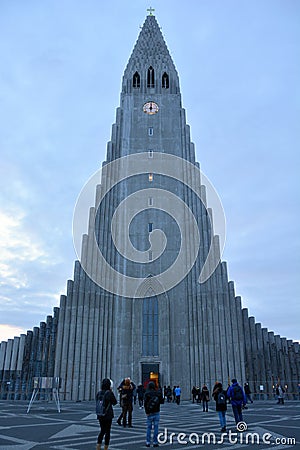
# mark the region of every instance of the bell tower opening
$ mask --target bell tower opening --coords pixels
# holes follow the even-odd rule
[[[164,89],[168,89],[169,87],[169,77],[167,73],[165,71],[164,74],[162,76],[162,88]]]
[[[149,88],[153,88],[155,87],[155,83],[154,70],[152,66],[151,65],[148,69],[147,74],[147,87]]]
[[[133,76],[133,87],[136,88],[140,88],[140,76],[138,72],[136,71]]]

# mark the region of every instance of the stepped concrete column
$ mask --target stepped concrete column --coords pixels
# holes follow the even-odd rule
[[[256,330],[256,334],[257,350],[258,359],[257,364],[258,370],[258,374],[259,390],[262,385],[263,387],[263,391],[264,392],[260,391],[264,399],[264,395],[267,393],[266,378],[266,371],[264,354],[263,343],[263,338],[261,324],[257,322],[255,326]]]
[[[231,301],[229,291],[229,287],[227,267],[226,261],[221,264],[222,270],[223,287],[224,295],[223,293],[224,305],[223,303],[224,311],[224,325],[225,329],[226,349],[226,368],[224,372],[224,376],[222,381],[225,387],[229,383],[235,371],[233,358],[228,358],[228,355],[232,355],[234,351],[234,345],[232,337],[231,312],[230,314],[231,308]]]
[[[254,387],[253,384],[254,377],[253,364],[253,360],[251,348],[251,344],[250,329],[249,322],[248,309],[244,307],[242,311],[243,319],[244,341],[245,364],[245,378],[247,382],[251,382],[252,383],[250,388],[252,391]]]
[[[61,297],[62,307],[60,317],[58,324],[58,335],[56,349],[57,356],[55,362],[55,376],[60,377],[61,381],[61,390],[64,399],[70,399],[70,394],[68,390],[68,385],[67,380],[69,375],[67,370],[68,366],[68,362],[71,357],[70,346],[70,341],[71,329],[74,328],[74,324],[71,322],[72,310],[73,286],[74,282],[72,280],[68,280],[67,285],[67,296]]]
[[[285,379],[284,366],[283,360],[282,343],[280,335],[275,335],[274,337],[275,343],[276,355],[277,359],[278,371],[278,379],[279,379],[281,383],[285,383]]]
[[[239,379],[241,383],[245,380],[246,377],[245,372],[245,365],[244,344],[244,340],[243,319],[242,312],[241,297],[239,296],[238,295],[235,299],[236,318],[238,333],[238,345],[239,357],[237,361],[237,365],[236,369],[237,371],[236,375]]]
[[[258,366],[258,356],[257,345],[255,327],[255,319],[252,315],[249,319],[250,336],[251,344],[251,349],[253,361],[253,382],[254,392],[259,395],[258,369],[257,364]]]
[[[273,385],[272,380],[272,373],[271,362],[270,349],[268,331],[266,328],[262,328],[261,332],[262,332],[263,354],[264,361],[265,365],[266,387],[267,397],[268,399],[272,398]]]
[[[233,352],[231,356],[233,363],[234,373],[230,374],[230,378],[237,377],[240,372],[239,366],[240,356],[239,336],[238,331],[238,327],[236,311],[235,304],[235,298],[234,283],[230,280],[228,284],[229,294],[229,298],[230,308],[227,314],[230,314],[230,318],[232,334],[232,338]]]
[[[0,399],[4,398],[5,387],[6,387],[4,380],[4,367],[6,352],[7,347],[7,343],[6,341],[2,341],[0,345],[0,374],[1,378],[0,379],[1,380],[0,387]]]

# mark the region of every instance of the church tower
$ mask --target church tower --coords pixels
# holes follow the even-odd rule
[[[241,379],[245,379],[245,366],[243,353],[242,316],[240,301],[235,299],[232,283],[228,283],[225,263],[220,263],[205,282],[199,283],[198,279],[211,247],[219,255],[218,241],[213,235],[212,221],[205,203],[205,188],[202,183],[182,104],[178,75],[155,17],[151,13],[146,19],[124,73],[120,103],[107,148],[107,158],[103,166],[101,184],[97,188],[96,205],[90,211],[89,233],[84,237],[80,264],[76,264],[74,282],[70,282],[67,298],[62,300],[59,323],[55,375],[60,376],[65,384],[63,390],[70,393],[72,400],[93,398],[96,384],[107,375],[118,383],[127,375],[138,383],[156,377],[161,384],[182,385],[184,397],[189,395],[192,384],[206,382],[211,386],[217,380],[226,380],[233,375]],[[104,270],[98,254],[97,245],[110,268]],[[138,280],[133,289],[129,288],[130,279]],[[110,178],[119,180],[110,190]]]
[[[74,279],[68,281],[67,294],[61,296],[60,307],[34,330],[0,345],[1,398],[30,399],[34,377],[61,377],[61,397],[67,400],[92,400],[104,377],[110,377],[118,385],[124,377],[130,376],[137,385],[153,378],[162,385],[181,385],[183,398],[190,398],[191,386],[206,382],[211,390],[216,380],[226,383],[234,376],[241,382],[249,381],[253,393],[259,393],[262,385],[268,395],[272,395],[272,386],[279,379],[295,390],[300,376],[299,357],[299,344],[288,341],[261,327],[241,304],[241,298],[235,295],[233,282],[228,280],[226,264],[220,260],[221,240],[214,230],[222,218],[222,208],[217,198],[211,211],[207,205],[211,188],[200,172],[181,100],[179,77],[155,17],[150,9],[124,72],[120,100],[100,178],[94,177],[95,205],[89,209],[88,231],[83,237],[77,224],[82,218],[80,199],[75,211],[74,231],[80,257],[75,263]]]

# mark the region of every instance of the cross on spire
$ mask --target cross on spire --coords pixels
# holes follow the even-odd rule
[[[151,7],[146,10],[148,11],[150,16],[154,15],[151,13],[155,11],[155,9],[154,9],[150,6]]]

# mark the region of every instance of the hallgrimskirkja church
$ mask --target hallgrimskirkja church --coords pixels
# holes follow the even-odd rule
[[[249,382],[253,393],[271,395],[278,380],[292,392],[296,392],[300,377],[300,358],[299,343],[288,340],[262,327],[241,303],[241,298],[235,295],[234,283],[228,279],[226,262],[221,261],[221,241],[216,229],[214,210],[209,208],[208,188],[200,171],[182,103],[178,74],[155,16],[150,8],[124,72],[120,101],[99,180],[95,186],[95,205],[90,205],[88,231],[81,234],[80,256],[75,263],[73,280],[68,280],[66,294],[61,296],[60,304],[46,320],[26,333],[0,344],[0,399],[30,400],[36,379],[43,377],[59,379],[60,399],[77,401],[93,400],[103,377],[109,377],[118,385],[124,377],[129,377],[137,384],[153,379],[162,385],[181,385],[183,398],[188,399],[193,385],[205,383],[211,388],[217,380],[227,384],[234,376],[240,383]]]

